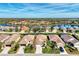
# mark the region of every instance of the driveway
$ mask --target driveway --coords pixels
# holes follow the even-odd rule
[[[63,33],[67,33],[66,30],[63,30]]]
[[[42,54],[42,49],[41,45],[36,45],[36,52],[34,53],[38,54]]]
[[[78,50],[79,52],[79,46],[75,46]]]
[[[16,54],[24,54],[24,46],[20,46],[20,47]]]
[[[11,47],[5,47],[1,53],[2,54],[8,54],[8,50],[9,51]]]

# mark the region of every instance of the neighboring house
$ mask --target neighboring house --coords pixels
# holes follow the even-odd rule
[[[47,36],[45,35],[43,35],[39,34],[41,35],[36,35],[36,41],[35,39],[36,45],[41,45],[47,40]]]
[[[20,34],[13,34],[9,37],[10,38],[6,40],[5,43],[6,46],[10,46],[15,45],[12,43],[17,42],[18,42],[20,38]]]
[[[29,44],[33,44],[34,40],[34,37],[36,36],[32,35],[25,35],[19,43],[21,46],[25,46]]]
[[[15,30],[15,27],[11,26],[0,26],[0,30],[3,31],[9,30],[10,29]]]
[[[63,42],[70,42],[74,44],[75,46],[78,45],[79,45],[79,41],[77,39],[70,35],[64,34],[60,36],[62,37],[61,38],[65,41]]]
[[[28,31],[29,29],[29,27],[25,26],[21,26],[21,30],[24,31]]]
[[[49,35],[49,39],[52,41],[56,42],[58,47],[64,47],[64,43],[61,38],[57,35]]]
[[[7,40],[10,36],[11,35],[1,34],[0,37],[0,42],[2,42],[2,43],[6,41],[4,40]]]
[[[10,36],[5,34],[1,34],[0,37],[0,41],[2,44],[2,48],[4,48],[4,46],[5,48],[4,43]]]
[[[78,26],[74,26],[72,27],[76,30],[79,30],[79,27]]]

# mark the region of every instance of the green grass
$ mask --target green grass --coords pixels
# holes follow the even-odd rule
[[[36,49],[30,44],[28,45],[24,48],[24,53],[35,53],[35,51]]]
[[[17,52],[19,48],[19,45],[17,43],[15,46],[11,48],[8,52],[9,54],[13,54]]]
[[[54,48],[52,49],[51,47],[47,46],[43,48],[42,47],[42,52],[45,54],[59,54],[60,52],[59,48]]]
[[[0,49],[0,53],[1,53],[3,49]]]
[[[3,49],[2,48],[3,43],[1,41],[0,44],[0,51],[1,53]]]
[[[42,47],[42,52],[48,54],[52,54],[52,48],[48,46],[47,46],[43,48]]]
[[[56,42],[54,42],[49,40],[46,42],[46,46],[44,45],[42,49],[42,52],[45,54],[59,54],[60,52],[59,48],[57,47]]]
[[[60,54],[60,52],[59,48],[54,48],[52,52],[54,54]]]

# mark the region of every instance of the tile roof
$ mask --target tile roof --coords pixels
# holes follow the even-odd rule
[[[49,39],[52,41],[55,41],[57,43],[63,43],[62,39],[57,35],[49,35]]]
[[[36,38],[36,44],[41,44],[45,41],[47,40],[47,36],[45,35],[37,35]]]
[[[77,43],[79,41],[77,40],[73,37],[73,36],[65,34],[61,35],[61,38],[66,42]]]
[[[29,42],[33,43],[34,39],[35,36],[33,35],[25,35],[19,43],[20,44],[25,44]]]
[[[0,42],[3,42],[9,38],[10,36],[5,34],[1,34],[0,37]]]
[[[14,34],[10,36],[8,40],[5,41],[5,44],[11,44],[13,40],[14,42],[15,40],[15,43],[20,36],[20,34]]]

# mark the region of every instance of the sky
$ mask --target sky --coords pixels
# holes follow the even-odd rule
[[[75,3],[76,4],[72,3],[0,3],[0,18],[79,18],[79,4]]]

